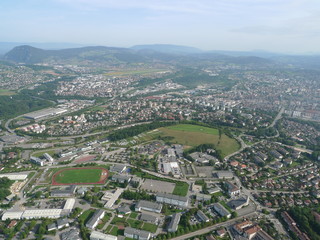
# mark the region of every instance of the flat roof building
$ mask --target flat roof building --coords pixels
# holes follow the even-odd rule
[[[140,220],[146,222],[157,225],[159,220],[156,216],[150,215],[151,214],[142,213],[140,217]]]
[[[43,118],[55,116],[67,112],[67,110],[66,109],[58,108],[49,108],[45,109],[28,113],[23,116],[26,118],[28,118],[33,120],[37,120]]]
[[[129,238],[141,240],[149,240],[151,236],[151,233],[146,231],[133,228],[129,227],[126,227],[124,232],[124,236]]]
[[[230,179],[234,177],[233,173],[230,171],[219,171],[214,174],[218,177],[216,178],[223,179]]]
[[[8,179],[16,181],[16,180],[18,181],[25,180],[28,176],[28,174],[0,174],[0,178],[7,177]]]
[[[74,196],[76,190],[76,186],[75,185],[71,185],[73,186],[70,186],[66,188],[61,190],[61,189],[52,190],[51,193],[51,197],[70,197]]]
[[[135,211],[139,211],[143,210],[153,212],[160,213],[162,208],[162,204],[154,202],[146,201],[144,200],[140,200],[136,205],[135,207]]]
[[[75,204],[75,198],[71,198],[67,199],[64,205],[63,209],[66,210],[72,210]]]
[[[118,199],[124,190],[123,188],[118,188],[114,193],[108,192],[105,193],[101,199],[102,200],[103,200],[107,201],[104,206],[104,207],[108,208],[112,208],[114,204]]]
[[[117,237],[112,235],[106,234],[96,231],[92,231],[91,235],[90,236],[90,240],[115,240],[119,239]]]

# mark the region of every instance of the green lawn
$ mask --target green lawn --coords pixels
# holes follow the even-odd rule
[[[120,223],[121,224],[125,224],[125,218],[122,218],[115,216],[111,222],[111,224],[115,224]]]
[[[75,183],[94,183],[99,181],[100,179],[101,174],[102,170],[100,169],[66,169],[54,177],[57,183],[61,183],[65,184],[70,183],[70,184]]]
[[[105,215],[101,220],[101,224],[100,222],[97,226],[97,229],[102,229],[106,223],[110,219],[111,215],[110,213],[105,213]]]
[[[150,223],[144,223],[141,229],[147,231],[154,233],[157,231],[158,226]]]
[[[118,236],[118,227],[116,226],[115,225],[109,233],[110,234],[114,236]]]
[[[143,223],[143,222],[138,220],[132,219],[127,219],[126,222],[129,223],[130,227],[140,229]]]
[[[138,215],[138,213],[134,212],[133,212],[128,216],[131,218],[136,219]]]
[[[175,185],[175,187],[172,194],[173,194],[181,196],[186,196],[188,191],[189,187],[188,183],[184,182],[176,182]]]
[[[238,150],[240,147],[239,143],[235,140],[223,134],[219,137],[219,130],[214,128],[210,128],[197,125],[185,124],[178,124],[178,125],[161,128],[158,129],[162,133],[161,136],[166,137],[166,136],[173,137],[171,141],[172,143],[176,143],[184,145],[188,147],[192,147],[197,146],[201,144],[214,144],[217,149],[222,151],[222,155],[225,156],[234,152]]]
[[[79,216],[79,220],[82,220],[84,223],[85,225],[86,223],[93,215],[95,211],[95,209],[89,209],[85,211]]]

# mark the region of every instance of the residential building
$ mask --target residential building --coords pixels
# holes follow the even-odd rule
[[[178,225],[180,221],[181,215],[181,213],[176,213],[174,214],[173,214],[170,222],[167,229],[168,232],[176,232],[178,228]]]
[[[228,218],[232,217],[231,216],[230,212],[223,206],[219,203],[214,203],[213,206],[215,211],[222,217],[226,216]]]
[[[100,209],[96,210],[94,214],[89,220],[86,224],[86,227],[93,229],[98,225],[99,221],[99,220],[103,218],[105,214],[104,210]]]
[[[156,201],[162,203],[164,203],[168,204],[173,205],[184,208],[188,206],[188,198],[186,197],[170,194],[164,193],[158,193],[156,196]]]
[[[198,210],[196,214],[200,221],[203,222],[209,222],[210,219],[200,210]]]

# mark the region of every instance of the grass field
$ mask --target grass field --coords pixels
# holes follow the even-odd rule
[[[92,217],[95,211],[94,209],[89,209],[85,211],[79,216],[79,220],[81,220],[85,223],[83,224],[86,224],[88,220]]]
[[[0,89],[0,96],[9,96],[17,94],[16,93],[12,91],[4,89]]]
[[[150,223],[144,223],[142,227],[143,230],[148,231],[154,233],[157,231],[158,226]]]
[[[176,182],[175,185],[175,187],[172,194],[173,194],[181,196],[186,196],[188,191],[189,187],[188,183],[184,182]]]
[[[53,178],[53,182],[57,184],[66,184],[93,183],[97,183],[99,182],[101,177],[102,169],[98,168],[82,168],[84,169],[78,168],[79,169],[73,168],[69,168],[71,169],[64,169],[54,174]]]
[[[162,132],[161,136],[169,136],[174,138],[171,142],[180,144],[185,145],[191,147],[196,146],[202,144],[210,143],[215,145],[217,149],[222,151],[222,155],[225,156],[238,150],[240,147],[239,143],[235,140],[223,134],[219,137],[219,130],[217,129],[200,126],[196,125],[186,124],[181,124],[173,126],[158,129]]]

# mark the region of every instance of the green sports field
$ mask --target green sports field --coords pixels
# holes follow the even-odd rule
[[[215,145],[217,149],[222,151],[222,155],[225,156],[238,150],[240,147],[239,143],[235,140],[223,134],[219,137],[219,130],[214,128],[205,127],[197,125],[185,124],[181,124],[172,126],[159,129],[163,136],[169,136],[174,138],[171,142],[180,144],[185,145],[190,147],[197,146],[197,145],[210,143]]]
[[[71,169],[65,169],[56,173],[53,178],[53,183],[56,184],[68,184],[93,183],[97,183],[100,181],[101,177],[102,169],[77,169],[73,168]]]

